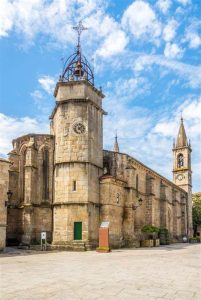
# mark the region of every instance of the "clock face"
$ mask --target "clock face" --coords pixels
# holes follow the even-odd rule
[[[182,174],[178,174],[177,177],[177,179],[181,181],[184,177]]]
[[[82,134],[86,132],[86,128],[84,124],[80,122],[78,122],[73,125],[73,129],[76,134]]]

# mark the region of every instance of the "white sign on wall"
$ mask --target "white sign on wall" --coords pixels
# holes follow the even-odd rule
[[[103,228],[108,228],[109,226],[109,221],[104,221],[106,222],[102,222],[100,227]]]
[[[44,240],[45,239],[46,241],[46,232],[41,232],[41,239]]]

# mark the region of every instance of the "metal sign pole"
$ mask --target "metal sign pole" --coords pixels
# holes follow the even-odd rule
[[[46,232],[41,232],[41,249],[42,251],[46,251],[47,247],[47,243]]]

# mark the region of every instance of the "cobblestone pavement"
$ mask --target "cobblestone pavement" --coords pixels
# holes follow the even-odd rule
[[[63,299],[75,300],[108,299],[130,299],[138,300],[145,299],[149,300],[154,299],[168,299],[172,300],[176,299],[181,300],[201,299],[201,245],[178,244],[156,248],[127,249],[115,250],[110,253],[82,252],[39,252],[8,249],[8,252],[0,255],[0,300],[13,299]]]

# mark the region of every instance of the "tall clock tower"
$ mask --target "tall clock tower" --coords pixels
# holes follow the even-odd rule
[[[192,181],[191,160],[191,154],[192,150],[191,148],[190,141],[188,142],[184,126],[183,118],[181,118],[179,131],[178,134],[176,142],[173,146],[173,179],[174,183],[180,187],[188,193],[187,205],[188,213],[188,220],[189,224],[190,234],[192,233]]]
[[[81,51],[80,42],[80,34],[85,29],[80,21],[79,26],[73,28],[78,32],[78,42],[76,52],[66,61],[63,72],[56,86],[55,91],[56,105],[51,117],[51,130],[55,138],[54,173],[54,190],[53,213],[53,244],[58,247],[74,248],[95,246],[98,240],[99,216],[99,203],[100,199],[99,190],[99,179],[102,174],[103,162],[103,144],[102,121],[104,112],[102,108],[102,100],[104,96],[101,91],[94,86],[94,77],[93,72],[88,62]]]

